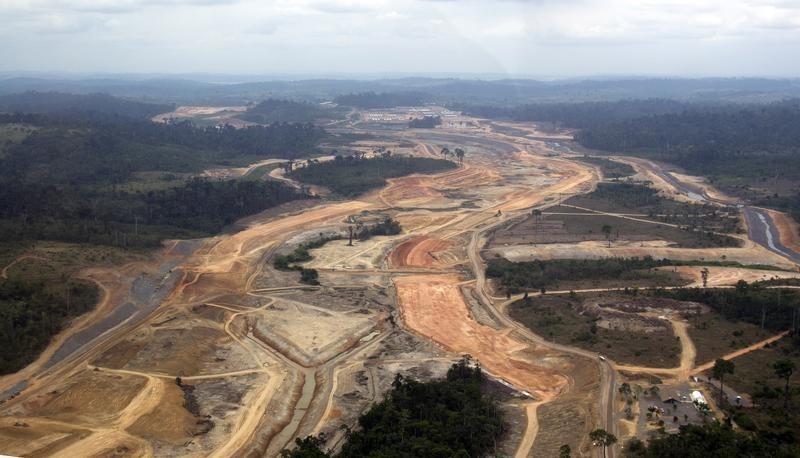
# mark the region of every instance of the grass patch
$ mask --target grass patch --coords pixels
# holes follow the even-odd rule
[[[747,322],[727,320],[718,313],[713,312],[690,317],[688,333],[695,345],[697,352],[696,362],[700,364],[715,360],[731,352],[767,338],[775,333],[768,331],[762,331],[759,326]]]
[[[583,157],[575,158],[581,161],[595,165],[599,167],[604,177],[608,179],[614,179],[626,177],[634,175],[636,173],[634,168],[627,164],[600,157],[584,156]]]
[[[734,208],[721,209],[715,205],[686,203],[666,198],[660,195],[657,190],[643,184],[618,182],[620,183],[599,183],[594,192],[569,198],[565,203],[604,212],[623,213],[642,213],[652,219],[702,231],[711,231],[731,233],[742,231],[739,225],[738,211]]]
[[[788,336],[763,348],[744,355],[734,360],[734,373],[725,376],[725,383],[740,392],[750,394],[754,404],[754,408],[742,408],[726,404],[725,409],[739,427],[773,439],[783,443],[800,443],[800,414],[798,414],[800,386],[800,338]],[[794,373],[789,379],[790,398],[788,406],[784,405],[785,395],[785,379],[776,375],[773,366],[779,360],[788,360],[794,363],[795,367]]]
[[[418,173],[435,173],[453,169],[458,166],[450,161],[430,158],[397,156],[379,157],[367,159],[361,159],[351,156],[345,157],[337,156],[335,160],[324,162],[313,162],[304,167],[294,169],[289,175],[301,182],[323,186],[342,196],[354,196],[386,185],[386,179]]]
[[[536,333],[549,340],[562,344],[574,346],[606,355],[619,362],[629,364],[646,365],[654,367],[674,367],[679,363],[680,345],[672,332],[658,335],[652,335],[602,328],[597,326],[595,317],[581,315],[577,310],[581,299],[572,299],[567,296],[537,296],[514,302],[509,307],[510,316]]]
[[[283,163],[275,163],[271,164],[267,164],[256,167],[247,172],[246,174],[241,177],[241,180],[255,181],[262,180],[264,176],[268,174],[275,169],[283,166]]]
[[[602,229],[605,225],[611,228],[610,237],[612,242],[623,240],[635,242],[640,241],[663,240],[674,243],[677,247],[686,248],[700,248],[737,247],[741,244],[739,240],[725,235],[721,235],[698,228],[692,229],[685,229],[655,222],[651,223],[626,218],[594,213],[588,213],[584,215],[544,215],[544,221],[551,221],[555,223],[561,223],[561,228],[556,224],[554,231],[543,231],[535,232],[532,239],[538,243],[568,243],[584,241],[604,241],[608,238]],[[561,212],[570,213],[575,211],[570,207],[561,206],[549,208],[547,212]]]
[[[29,124],[19,123],[11,123],[7,124],[0,124],[0,158],[5,157],[6,151],[14,145],[20,143],[24,140],[37,129],[37,127]]]

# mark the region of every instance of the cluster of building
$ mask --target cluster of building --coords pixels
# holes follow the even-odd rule
[[[439,117],[441,120],[441,126],[447,128],[464,128],[475,127],[470,119],[464,117],[458,112],[447,109],[443,107],[430,105],[432,106],[412,107],[399,107],[384,109],[379,109],[363,110],[360,112],[361,122],[368,123],[395,124],[407,124],[410,120],[427,117]]]

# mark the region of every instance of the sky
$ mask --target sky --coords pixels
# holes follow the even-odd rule
[[[296,74],[330,76],[341,74],[395,75],[484,74],[548,78],[590,76],[753,76],[800,77],[800,0],[489,0],[0,0],[0,71],[140,73]]]

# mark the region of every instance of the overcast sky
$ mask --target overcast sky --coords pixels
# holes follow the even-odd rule
[[[800,0],[514,0],[415,0],[262,0],[0,0],[0,71],[31,70],[35,71],[175,73],[201,72],[243,74],[397,74],[476,73],[554,77],[595,75],[774,76],[800,76]]]

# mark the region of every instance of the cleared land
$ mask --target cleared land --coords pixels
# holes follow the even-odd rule
[[[560,193],[590,192],[597,179],[594,168],[559,156],[559,149],[533,137],[544,134],[529,125],[523,138],[485,130],[462,132],[444,129],[391,132],[395,141],[415,145],[416,154],[429,156],[444,146],[467,149],[465,166],[438,175],[391,178],[387,186],[354,200],[282,207],[278,211],[247,219],[241,231],[190,243],[171,243],[153,260],[88,272],[105,293],[99,307],[45,351],[43,358],[16,375],[0,379],[0,391],[18,393],[0,407],[0,436],[8,446],[2,452],[24,455],[87,455],[113,452],[140,455],[275,455],[295,438],[326,431],[334,449],[345,439],[340,425],[354,426],[358,415],[385,393],[397,373],[425,380],[439,376],[462,354],[469,353],[515,394],[502,402],[518,429],[497,447],[517,456],[554,456],[564,442],[583,455],[592,453],[586,434],[599,426],[616,432],[614,410],[615,376],[609,363],[598,360],[596,352],[610,353],[615,348],[585,349],[549,342],[503,315],[504,298],[494,298],[486,287],[481,249],[491,232],[524,218],[532,207],[556,204]],[[636,341],[679,350],[653,357],[664,367],[649,367],[655,359],[639,360],[653,345],[616,367],[629,373],[682,378],[695,370],[695,350],[686,332],[686,324],[671,307],[669,320],[644,315],[658,310],[619,310],[624,301],[609,306],[585,304],[596,313],[598,333],[629,331],[628,314],[639,332],[651,326],[662,337]],[[349,246],[339,239],[313,251],[309,266],[319,269],[320,286],[299,285],[295,273],[274,270],[271,259],[327,232],[345,231],[353,218],[386,213],[401,222],[404,232],[395,236],[383,236]],[[764,264],[773,264],[777,256],[754,247],[699,250],[641,244],[630,249],[642,256],[664,248],[684,257],[718,259],[724,253],[763,256]],[[710,281],[729,284],[741,277],[797,274],[721,268],[712,270]],[[584,243],[605,251],[607,240],[560,244],[574,256],[591,256]],[[528,256],[547,257],[547,248],[524,244]],[[697,282],[700,268],[692,267],[678,272]],[[95,403],[111,392],[118,398],[112,403]],[[77,348],[62,346],[73,336],[80,336]],[[489,250],[516,250],[521,246],[502,246]],[[28,260],[21,260],[7,270],[12,273]],[[589,324],[572,317],[576,327]]]

